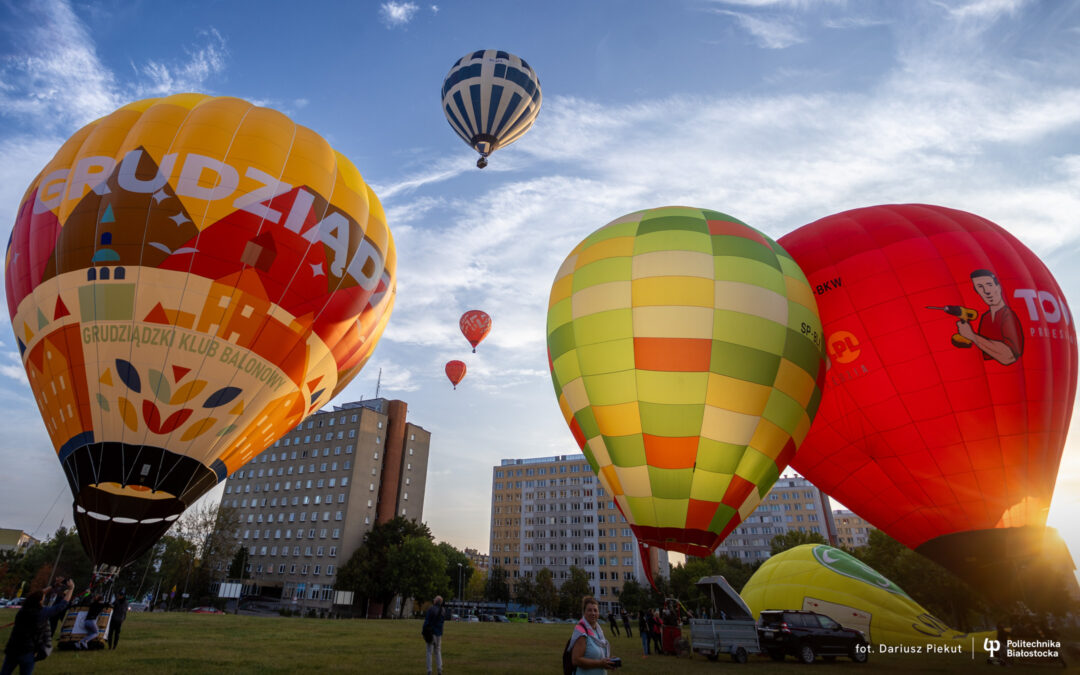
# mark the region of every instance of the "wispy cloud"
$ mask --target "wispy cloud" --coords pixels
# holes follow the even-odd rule
[[[1030,0],[974,0],[958,5],[960,6],[943,5],[952,16],[959,19],[995,20],[1004,16],[1014,16],[1026,6],[1031,4]]]
[[[415,15],[419,8],[415,3],[409,2],[397,2],[392,1],[381,4],[379,12],[382,19],[390,28],[403,26],[409,23]],[[437,11],[437,6],[433,11]]]
[[[132,64],[133,69],[146,80],[137,85],[138,95],[143,96],[155,96],[202,89],[204,83],[212,77],[224,71],[228,54],[225,41],[216,29],[210,28],[199,33],[197,46],[186,49],[187,55],[186,60],[170,63],[152,60],[140,65]]]
[[[805,41],[805,37],[796,26],[793,20],[785,17],[772,17],[768,18],[729,10],[718,10],[717,13],[733,17],[741,28],[753,36],[760,46],[770,49],[783,49]]]
[[[47,0],[18,6],[10,5],[7,11],[26,15],[20,22],[29,28],[15,36],[11,49],[0,62],[0,114],[6,117],[36,120],[46,129],[65,129],[73,125],[81,125],[118,107],[121,97],[117,83],[112,73],[99,60],[92,40],[69,4],[60,0]]]

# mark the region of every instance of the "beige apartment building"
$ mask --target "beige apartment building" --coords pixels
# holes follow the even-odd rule
[[[618,594],[626,580],[635,580],[644,585],[648,585],[635,537],[611,496],[604,491],[582,455],[505,460],[493,468],[490,564],[505,569],[512,589],[516,579],[535,576],[543,567],[551,570],[557,585],[568,579],[571,565],[581,568],[587,573],[603,613],[619,610]],[[659,574],[670,575],[666,552],[660,551]]]
[[[317,411],[227,479],[222,504],[236,509],[240,520],[233,534],[237,546],[247,546],[249,557],[244,583],[244,593],[280,598],[282,604],[320,611],[329,610],[335,601],[334,585],[338,568],[347,562],[375,522],[386,522],[399,515],[422,522],[431,432],[407,421],[407,403],[379,398],[335,406],[331,411]]]
[[[838,535],[829,499],[824,493],[806,479],[798,476],[782,476],[754,511],[717,548],[715,554],[738,558],[745,562],[753,562],[766,559],[771,556],[771,541],[773,537],[791,530],[821,534],[831,545],[838,545]]]
[[[833,510],[833,516],[837,532],[837,545],[849,548],[857,548],[868,544],[870,532],[876,528],[858,515],[849,510]]]

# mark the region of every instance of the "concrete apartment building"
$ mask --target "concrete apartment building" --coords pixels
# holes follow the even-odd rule
[[[635,537],[610,496],[606,494],[582,455],[503,460],[493,468],[490,558],[492,566],[499,566],[508,572],[511,589],[516,579],[534,576],[545,567],[552,571],[557,586],[568,578],[571,565],[580,567],[587,573],[603,613],[619,609],[617,594],[628,579],[648,585]],[[659,574],[669,575],[667,553],[660,550]]]
[[[282,603],[319,611],[329,610],[335,601],[334,588],[337,568],[347,562],[375,522],[386,522],[399,515],[422,522],[431,433],[406,420],[407,403],[379,398],[334,406],[332,411],[317,411],[227,479],[222,504],[237,509],[240,521],[233,534],[237,546],[246,546],[249,554],[244,593],[281,598]]]
[[[14,529],[0,528],[0,551],[16,551],[21,553],[33,545],[39,543],[37,539],[20,530]]]
[[[770,543],[772,538],[789,530],[820,533],[831,545],[838,545],[838,535],[828,497],[805,478],[786,476],[780,478],[752,514],[721,543],[714,554],[738,558],[745,562],[753,562],[766,559],[771,556]]]
[[[870,532],[876,528],[868,522],[849,510],[833,510],[833,516],[837,532],[837,545],[849,548],[855,548],[867,545]]]

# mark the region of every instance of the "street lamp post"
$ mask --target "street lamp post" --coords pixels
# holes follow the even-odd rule
[[[459,591],[458,598],[459,602],[463,602],[462,591],[462,563],[458,562],[457,564],[459,568]]]

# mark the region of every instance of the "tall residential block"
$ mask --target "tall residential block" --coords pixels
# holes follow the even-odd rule
[[[299,605],[306,609],[327,610],[333,605],[336,571],[351,557],[373,525],[399,516],[422,521],[431,433],[406,420],[407,403],[379,398],[334,406],[333,410],[315,412],[262,453],[228,477],[221,505],[236,508],[240,522],[232,533],[237,547],[246,547],[249,557],[244,581],[245,593],[280,598],[283,604]]]
[[[619,610],[618,595],[625,581],[632,580],[648,585],[636,538],[616,506],[613,498],[604,491],[582,455],[503,460],[493,468],[490,564],[506,570],[511,587],[519,578],[534,578],[541,569],[550,569],[557,586],[569,578],[571,565],[582,568],[588,576],[603,613]],[[666,552],[660,550],[659,573],[666,576],[669,572]]]
[[[759,505],[718,547],[715,554],[738,558],[745,562],[753,562],[766,559],[771,555],[770,543],[773,537],[791,530],[821,534],[829,544],[838,545],[837,531],[828,497],[805,478],[794,476],[784,476],[777,480],[768,494]]]
[[[837,544],[847,548],[854,548],[867,545],[869,540],[869,533],[876,528],[867,521],[849,510],[833,510],[833,516],[837,532]]]

